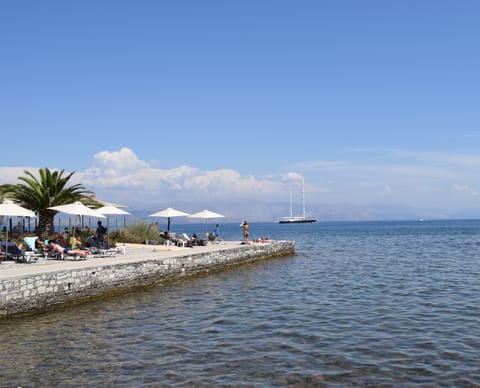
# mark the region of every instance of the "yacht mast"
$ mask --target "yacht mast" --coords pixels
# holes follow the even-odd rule
[[[305,203],[304,188],[304,178],[302,175],[302,202],[303,216],[305,219],[306,215]]]
[[[292,186],[290,186],[290,217],[282,217],[278,222],[282,224],[305,223],[311,223],[316,222],[316,218],[308,217],[308,219],[306,215],[305,198],[305,191],[304,178],[302,175],[301,186],[301,196],[303,216],[293,216],[293,193]],[[298,182],[298,180],[295,181]]]
[[[292,198],[292,190],[290,186],[290,218],[294,217],[293,216]]]

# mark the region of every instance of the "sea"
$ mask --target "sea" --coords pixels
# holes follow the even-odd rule
[[[251,239],[266,237],[273,240],[295,240],[295,255],[275,258],[173,281],[55,311],[0,322],[0,387],[393,387],[480,387],[480,220],[384,222],[319,222],[311,224],[250,223]],[[236,224],[219,224],[224,240],[242,240],[242,229]],[[187,225],[172,223],[173,231],[201,234],[214,226],[209,224]]]

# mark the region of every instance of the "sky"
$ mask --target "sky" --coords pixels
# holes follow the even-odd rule
[[[237,205],[252,218],[256,214],[254,205],[249,213],[248,203],[288,203],[290,190],[298,199],[301,175],[305,178],[305,194],[310,207],[321,214],[322,206],[367,206],[371,208],[414,208],[435,216],[448,215],[466,209],[480,209],[479,103],[480,99],[480,5],[479,1],[413,0],[390,1],[358,0],[305,1],[287,0],[197,1],[128,0],[40,1],[0,1],[0,131],[4,140],[0,159],[0,183],[15,183],[24,171],[45,167],[75,172],[73,179],[96,193],[98,198],[134,208],[186,204],[192,212],[197,204],[222,204]]]

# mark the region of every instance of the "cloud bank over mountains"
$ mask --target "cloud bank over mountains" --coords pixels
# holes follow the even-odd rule
[[[96,193],[98,199],[126,205],[133,211],[147,212],[169,206],[178,206],[187,211],[197,211],[204,207],[225,213],[233,219],[245,217],[254,220],[274,220],[289,214],[289,191],[294,195],[294,213],[300,214],[300,181],[304,173],[307,177],[306,192],[308,213],[322,220],[360,220],[428,218],[479,218],[480,187],[477,183],[476,175],[480,165],[480,158],[468,155],[408,152],[391,149],[359,150],[355,152],[368,153],[368,158],[352,159],[353,150],[349,150],[349,157],[342,160],[318,160],[290,166],[296,171],[278,172],[263,176],[245,175],[233,169],[224,168],[204,170],[191,166],[183,165],[172,168],[161,168],[161,161],[144,161],[130,148],[124,147],[116,151],[102,151],[93,155],[92,165],[83,171],[75,171],[71,183],[79,183]],[[31,167],[0,167],[3,183],[16,183],[25,170],[34,171],[43,166]],[[61,166],[45,166],[51,169],[61,169]],[[382,161],[376,160],[382,153]]]
[[[266,177],[243,176],[239,173],[231,169],[222,169],[207,171],[203,171],[197,168],[185,165],[170,169],[163,169],[155,166],[156,163],[140,160],[130,148],[123,148],[118,151],[112,152],[103,151],[94,155],[94,165],[86,170],[75,174],[75,180],[94,190],[101,197],[114,198],[120,196],[121,200],[134,200],[152,204],[174,200],[195,201],[209,200],[213,201],[225,199],[265,199],[275,198],[282,194],[285,179],[291,179],[292,174],[274,178]],[[128,193],[126,197],[122,197],[121,193]]]

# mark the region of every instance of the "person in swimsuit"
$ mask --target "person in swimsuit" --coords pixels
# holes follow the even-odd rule
[[[246,220],[244,220],[240,226],[243,228],[243,240],[244,244],[248,244],[249,242],[249,226]]]
[[[73,249],[66,247],[64,247],[58,244],[53,241],[49,241],[49,243],[50,251],[54,253],[64,254],[70,256],[78,255],[84,257],[89,255],[91,253],[87,250]]]

